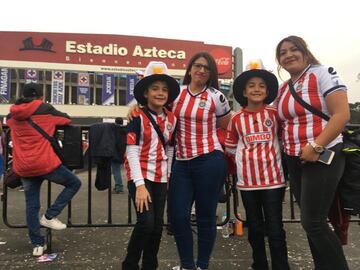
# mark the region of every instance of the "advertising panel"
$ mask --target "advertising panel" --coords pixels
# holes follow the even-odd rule
[[[56,70],[57,71],[52,71],[52,79],[51,98],[51,103],[54,104],[64,104],[65,81],[65,72]]]
[[[113,105],[115,101],[115,79],[114,74],[103,74],[102,87],[102,105]]]
[[[89,77],[89,73],[79,73],[78,76],[77,96],[77,104],[80,105],[89,105],[90,103],[90,91],[89,84],[90,80]]]
[[[0,68],[0,103],[8,103],[10,99],[10,86],[11,70],[7,68]]]
[[[26,69],[25,72],[25,82],[28,83],[32,83],[30,82],[37,83],[38,81],[38,71],[34,69]]]

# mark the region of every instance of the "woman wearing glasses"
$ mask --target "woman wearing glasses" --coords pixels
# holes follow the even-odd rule
[[[178,121],[176,140],[176,155],[169,187],[169,213],[180,258],[181,265],[172,269],[207,269],[216,236],[216,210],[220,189],[226,176],[226,162],[216,132],[217,127],[226,128],[231,116],[229,104],[226,98],[218,89],[218,74],[216,64],[212,56],[205,52],[200,52],[192,57],[188,65],[179,95],[172,105],[172,109]],[[191,214],[191,208],[195,201],[198,235],[198,245],[197,260],[195,265],[193,254],[193,240],[190,220]]]
[[[214,58],[208,52],[199,52],[191,58],[186,71],[179,95],[171,105],[171,109],[177,119],[176,148],[176,159],[173,166],[169,189],[169,212],[170,222],[173,227],[181,265],[173,268],[175,270],[183,270],[192,269],[203,270],[208,268],[209,260],[216,237],[216,210],[220,189],[226,176],[227,166],[216,132],[216,127],[226,128],[231,117],[229,104],[226,98],[218,89],[218,73]],[[195,265],[193,253],[193,241],[191,223],[191,208],[195,201],[198,235],[198,245],[197,260]],[[137,106],[130,108],[128,115],[130,120],[134,114]]]

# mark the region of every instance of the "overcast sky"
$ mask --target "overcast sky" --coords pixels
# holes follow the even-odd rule
[[[104,0],[100,1],[68,0],[57,1],[41,0],[21,1],[3,1],[0,5],[0,31],[28,31],[76,33],[115,34],[202,41],[208,44],[224,45],[242,48],[244,57],[244,65],[251,59],[262,58],[266,68],[276,71],[275,48],[278,42],[283,38],[289,35],[298,35],[304,38],[312,51],[322,64],[334,67],[338,72],[349,89],[348,94],[350,102],[360,102],[360,80],[357,82],[360,71],[360,12],[356,0],[334,1],[300,0],[296,1],[290,0],[206,0],[183,0],[179,1],[163,0]]]

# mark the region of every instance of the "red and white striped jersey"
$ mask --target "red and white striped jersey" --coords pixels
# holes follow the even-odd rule
[[[172,105],[172,110],[178,120],[178,123],[176,139],[176,159],[191,159],[204,154],[217,150],[223,151],[218,139],[216,133],[216,118],[224,116],[231,111],[229,104],[225,96],[218,90],[211,88],[205,88],[199,93],[195,95],[191,93],[191,90],[186,86],[181,86],[180,94],[179,95]]]
[[[127,126],[127,144],[128,146],[126,152],[125,167],[127,171],[127,176],[129,180],[135,181],[145,179],[156,182],[168,182],[168,154],[168,150],[166,153],[158,135],[152,124],[143,111],[142,109],[139,112]],[[176,119],[173,113],[165,109],[163,114],[157,115],[148,109],[151,115],[157,123],[164,136],[167,151],[169,147],[174,145],[174,134],[176,126]],[[131,156],[128,150],[133,146],[138,146],[138,156]]]
[[[313,142],[323,130],[328,122],[305,109],[292,97],[287,81],[280,88],[277,104],[279,117],[281,121],[282,129],[282,139],[284,146],[284,152],[291,156],[299,156],[301,148],[305,146],[309,142]],[[334,69],[319,65],[309,66],[304,72],[300,78],[294,83],[294,87],[299,97],[312,106],[330,116],[328,109],[325,102],[325,97],[334,92],[340,90],[346,90],[346,86],[342,82],[338,75]],[[342,136],[340,135],[325,147],[331,147],[342,141]]]
[[[270,106],[264,105],[261,109],[255,112],[249,112],[245,108],[241,108],[237,113],[233,115],[227,129],[227,135],[225,143],[227,152],[231,154],[235,153],[238,180],[237,185],[239,189],[243,190],[266,189],[277,188],[285,186],[285,181],[282,168],[280,147],[277,134],[278,130],[278,122],[276,109]]]

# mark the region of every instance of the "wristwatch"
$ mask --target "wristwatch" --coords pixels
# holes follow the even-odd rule
[[[315,143],[316,142],[313,142],[309,143],[313,148],[315,152],[321,154],[323,151],[324,153],[324,147]]]

